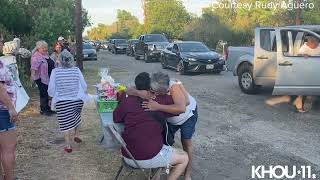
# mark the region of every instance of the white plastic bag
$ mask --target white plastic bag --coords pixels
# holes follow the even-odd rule
[[[28,95],[23,87],[24,86],[19,86],[19,85],[15,83],[15,85],[17,92],[16,110],[19,113],[28,103],[29,99],[30,99]]]
[[[114,80],[109,74],[109,70],[106,68],[101,68],[99,74],[101,78],[101,82],[102,84],[104,83],[108,83],[112,86],[116,85],[115,84]]]
[[[12,74],[17,95],[16,106],[16,111],[19,112],[28,104],[30,98],[29,97],[21,83],[19,78],[19,74],[15,56],[2,56],[4,57],[0,57],[0,61],[9,69]]]
[[[96,104],[97,95],[89,94],[88,93],[86,100],[84,102],[84,108],[89,109],[95,109],[96,107],[95,102]]]

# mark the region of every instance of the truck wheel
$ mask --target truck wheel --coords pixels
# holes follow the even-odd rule
[[[186,65],[183,60],[180,60],[177,66],[177,70],[180,74],[181,75],[186,75],[187,73],[187,69]]]
[[[150,57],[148,57],[147,53],[144,53],[144,61],[147,63],[151,62],[150,61]]]
[[[250,65],[246,63],[246,64],[241,65],[238,70],[238,81],[241,91],[246,94],[254,94],[258,93],[260,86],[257,86],[254,81],[253,76],[253,70],[252,65]]]
[[[141,59],[139,58],[141,57],[136,54],[134,54],[134,58],[137,60]]]

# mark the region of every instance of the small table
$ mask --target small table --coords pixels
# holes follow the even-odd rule
[[[113,137],[113,136],[109,128],[110,123],[111,124],[114,124],[114,126],[117,130],[118,132],[122,132],[124,128],[124,124],[122,123],[114,123],[113,120],[113,113],[99,113],[99,114],[101,121],[101,125],[103,134],[101,138],[100,143],[102,145],[106,148],[112,150],[119,150],[120,148],[121,147]]]

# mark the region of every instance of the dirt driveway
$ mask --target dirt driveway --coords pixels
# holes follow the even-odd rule
[[[315,111],[305,114],[297,114],[289,111],[288,105],[281,105],[274,107],[269,107],[263,102],[271,97],[269,89],[258,95],[251,96],[241,93],[237,85],[236,78],[227,72],[220,75],[206,74],[187,76],[181,76],[170,70],[165,70],[171,77],[181,79],[188,90],[198,101],[199,115],[196,134],[194,138],[195,145],[194,180],[201,180],[242,180],[251,179],[251,166],[265,165],[312,166],[312,172],[319,176],[320,158],[320,130],[319,111]],[[58,142],[63,138],[58,129],[56,117],[45,118],[37,113],[38,101],[37,96],[33,94],[31,104],[22,114],[22,121],[18,124],[19,143],[18,141],[17,173],[22,180],[37,179],[70,179],[80,180],[95,179],[99,180],[112,179],[119,164],[119,158],[117,154],[108,152],[98,145],[101,129],[96,110],[92,107],[85,109],[83,115],[82,136],[84,143],[75,147],[75,152],[69,155],[63,154],[62,145]],[[85,62],[85,74],[88,84],[92,85],[99,81],[98,72],[99,67],[109,67],[112,75],[119,83],[132,84],[134,76],[141,71],[154,72],[162,69],[159,63],[145,63],[123,55],[112,55],[102,50],[99,54],[99,62]],[[90,86],[90,92],[94,94],[94,89]],[[301,176],[295,179],[302,179]]]

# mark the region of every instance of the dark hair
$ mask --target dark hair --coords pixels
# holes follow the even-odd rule
[[[140,73],[136,76],[135,81],[135,85],[137,90],[150,90],[150,74],[146,72],[141,72],[143,73]]]
[[[60,43],[58,42],[56,42],[53,47],[53,52],[58,52],[56,50],[56,46],[59,45],[60,45],[61,49],[62,52],[62,47]]]

